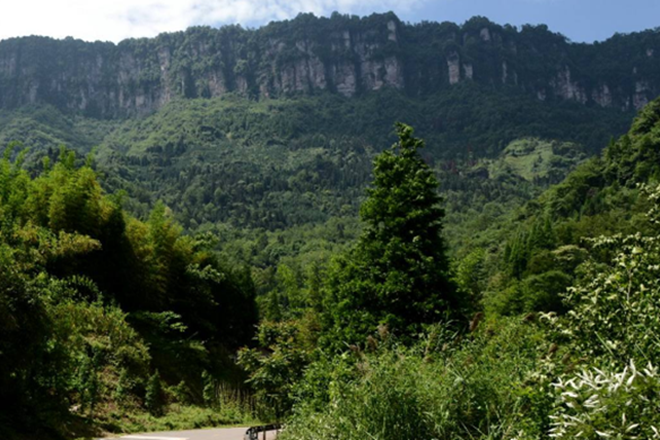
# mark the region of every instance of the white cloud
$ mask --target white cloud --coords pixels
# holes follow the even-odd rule
[[[261,25],[270,21],[295,17],[299,12],[312,12],[318,15],[327,15],[336,10],[343,13],[366,14],[377,11],[394,10],[398,12],[409,12],[430,0],[194,0],[0,0],[1,5],[0,20],[0,39],[28,35],[44,35],[60,38],[70,36],[87,40],[105,40],[116,41],[131,37],[150,37],[162,32],[182,30],[192,25],[216,25],[228,23],[239,23],[249,26]]]

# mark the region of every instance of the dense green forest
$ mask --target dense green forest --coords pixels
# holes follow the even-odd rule
[[[256,30],[195,28],[179,33],[115,44],[32,38],[0,41],[0,64],[18,53],[41,81],[53,71],[84,63],[101,52],[109,67],[99,77],[75,78],[52,94],[27,102],[21,94],[22,80],[0,71],[0,85],[13,91],[0,97],[0,394],[0,437],[17,440],[92,438],[104,434],[266,422],[284,422],[283,439],[419,438],[484,439],[660,438],[660,381],[655,363],[660,350],[659,305],[660,99],[633,113],[654,90],[657,30],[618,36],[594,45],[574,44],[541,26],[516,29],[476,18],[460,26],[449,23],[404,24],[389,14],[361,18],[336,15],[326,20],[307,15]],[[330,66],[338,60],[378,70],[374,77],[360,76],[355,94],[345,94],[335,85],[287,90],[285,78],[313,53]],[[592,92],[610,83],[614,102],[553,95],[561,66],[570,66],[568,86]],[[97,80],[111,88],[88,109],[72,90]],[[368,86],[388,73],[381,63],[393,56],[402,61],[402,85]],[[113,88],[114,63],[141,71],[139,79]],[[227,84],[220,94],[212,93],[205,80],[219,70]],[[119,111],[110,101],[118,92],[132,94],[131,104]],[[158,78],[160,55],[172,50],[167,79]],[[445,68],[458,56],[460,81],[451,84]],[[336,41],[346,29],[351,44],[337,54]],[[313,46],[303,58],[297,51],[302,40]],[[166,101],[156,95],[180,83]],[[60,55],[71,63],[54,62],[44,51]],[[281,54],[264,49],[282,39]],[[372,59],[358,51],[372,43]],[[639,81],[649,86],[634,96]],[[208,46],[221,55],[208,59]]]
[[[77,160],[74,153],[62,148],[56,162],[44,157],[42,170],[33,178],[23,167],[24,149],[12,160],[13,144],[0,162],[0,358],[1,427],[5,438],[12,438],[26,428],[38,437],[79,434],[99,428],[86,422],[94,419],[106,430],[126,429],[132,425],[121,415],[142,408],[157,416],[169,403],[214,405],[217,401],[215,383],[238,387],[242,381],[241,372],[233,366],[232,352],[250,342],[257,317],[254,286],[247,268],[227,267],[212,253],[214,237],[183,235],[165,205],[156,205],[145,223],[136,219],[121,209],[121,195],[105,196],[89,163]],[[236,411],[217,416],[217,423],[242,421],[243,413]]]
[[[260,324],[259,342],[271,351],[243,350],[240,360],[251,373],[250,382],[277,407],[290,410],[283,438],[299,439],[416,438],[496,439],[651,438],[657,437],[659,379],[655,363],[660,343],[658,336],[658,232],[660,101],[653,102],[637,117],[629,133],[607,147],[603,154],[580,165],[565,180],[526,205],[509,221],[504,243],[495,238],[483,248],[474,248],[449,271],[443,256],[446,252],[437,230],[444,217],[437,198],[424,192],[438,183],[410,147],[421,145],[406,128],[400,129],[400,143],[378,156],[374,164],[374,180],[360,214],[365,225],[357,243],[330,265],[319,295],[307,294],[307,305],[295,290],[279,293],[285,312]]]
[[[371,160],[394,139],[392,123],[398,120],[411,124],[429,145],[421,152],[438,176],[447,212],[445,227],[450,253],[465,256],[474,246],[483,247],[503,230],[485,227],[506,220],[520,205],[537,196],[550,185],[561,181],[576,165],[602,149],[612,137],[624,133],[632,113],[573,102],[542,102],[516,89],[497,90],[468,82],[426,97],[412,98],[399,91],[387,89],[358,98],[345,98],[335,94],[257,101],[231,95],[222,98],[177,100],[149,117],[124,120],[101,120],[66,114],[54,107],[38,105],[0,114],[0,142],[20,139],[27,148],[26,168],[38,172],[43,155],[55,160],[61,143],[85,155],[92,151],[101,186],[110,193],[126,192],[122,206],[137,217],[145,220],[158,201],[163,201],[187,233],[210,233],[219,238],[216,248],[230,265],[251,266],[258,295],[278,288],[278,269],[292,272],[297,284],[358,237],[360,226],[356,216],[371,177]]]
[[[158,203],[143,222],[124,211],[125,194],[107,195],[100,186],[93,157],[81,159],[63,147],[55,160],[44,157],[39,169],[25,165],[26,151],[12,143],[1,163],[2,272],[1,282],[2,430],[8,438],[87,436],[97,432],[244,422],[255,419],[285,421],[284,438],[410,438],[422,435],[443,438],[602,438],[653,438],[658,421],[657,397],[660,387],[654,360],[657,356],[658,232],[660,101],[654,101],[641,112],[626,135],[610,143],[601,155],[582,162],[567,177],[515,211],[482,229],[467,249],[452,253],[442,231],[447,220],[446,203],[438,194],[439,179],[423,157],[424,144],[407,125],[396,125],[397,143],[375,156],[371,181],[360,209],[361,227],[352,232],[358,239],[326,252],[331,256],[304,267],[277,266],[274,285],[259,293],[253,277],[261,272],[224,259],[212,234],[183,234],[168,208]],[[545,151],[553,145],[532,141],[511,144],[510,151]],[[503,158],[479,164],[489,169],[521,166],[520,161]]]

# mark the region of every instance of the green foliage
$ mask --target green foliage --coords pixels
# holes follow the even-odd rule
[[[500,154],[498,160],[487,162],[489,175],[496,179],[500,179],[508,173],[512,175],[519,176],[528,181],[541,185],[555,184],[560,182],[565,176],[567,170],[571,170],[586,157],[580,146],[573,143],[550,142],[534,138],[523,138],[511,142]]]
[[[520,172],[532,183],[543,185],[556,182],[579,160],[581,151],[597,152],[610,137],[624,132],[630,115],[568,103],[544,104],[524,95],[499,91],[473,84],[465,84],[422,99],[414,99],[392,90],[384,90],[354,100],[328,94],[255,102],[229,95],[219,99],[174,101],[146,119],[128,121],[110,135],[99,139],[98,165],[108,171],[107,188],[128,190],[130,208],[143,215],[158,200],[162,200],[175,211],[181,224],[191,229],[220,222],[239,228],[265,228],[270,230],[326,221],[331,217],[356,213],[364,189],[369,181],[371,160],[380,147],[390,142],[392,122],[404,118],[426,139],[429,147],[425,155],[452,185],[475,183],[464,196],[472,196],[472,191],[484,192],[472,170],[477,160],[496,156],[512,141],[536,143],[537,153],[528,155],[530,165],[522,168],[507,165],[513,156],[507,153],[507,160],[493,162],[489,185],[495,185]],[[570,141],[580,145],[530,140],[529,136]],[[457,174],[458,168],[470,170],[470,179],[462,179]],[[534,164],[540,151],[543,161],[535,169]]]
[[[562,301],[562,294],[572,283],[572,278],[561,270],[550,270],[537,275],[531,275],[519,282],[509,282],[507,287],[500,291],[497,296],[489,298],[484,304],[489,312],[504,315],[515,315],[531,311],[554,312],[562,312],[566,309]]]
[[[477,248],[458,261],[454,260],[453,274],[458,294],[464,295],[463,303],[470,309],[478,309],[483,299],[483,295],[486,289],[487,265],[487,254],[483,249]]]
[[[353,354],[354,360],[348,363],[339,358],[329,367],[311,365],[300,387],[303,398],[281,437],[300,439],[325,438],[349,439],[366,438],[396,439],[417,437],[467,439],[478,438],[513,438],[522,428],[539,434],[548,422],[547,418],[539,420],[532,410],[540,406],[549,408],[553,401],[547,397],[549,382],[536,378],[533,374],[538,362],[540,351],[545,348],[543,332],[534,326],[510,321],[481,330],[466,341],[442,337],[436,332],[414,349],[403,349],[382,338],[375,352]],[[325,403],[312,399],[311,395],[325,397]],[[318,381],[319,368],[328,380]]]
[[[34,173],[43,168],[35,158],[45,154],[54,163],[61,142],[87,154],[92,145],[99,145],[93,166],[100,171],[100,184],[111,192],[126,191],[120,205],[140,218],[146,218],[161,199],[186,232],[212,232],[222,237],[218,244],[227,260],[253,265],[265,283],[257,293],[274,290],[273,276],[267,272],[281,263],[302,272],[310,256],[325,265],[332,254],[344,249],[360,234],[356,215],[370,177],[372,158],[391,141],[393,120],[407,120],[428,143],[423,155],[440,180],[447,213],[445,224],[450,254],[466,252],[473,247],[488,248],[503,240],[505,224],[520,205],[540,194],[546,186],[559,180],[587,154],[599,151],[611,136],[623,133],[630,116],[617,110],[551,100],[544,103],[520,91],[467,82],[418,96],[387,88],[351,99],[328,93],[256,101],[229,94],[220,98],[175,100],[146,117],[108,121],[64,114],[52,107],[36,106],[5,114],[14,125],[0,126],[0,135],[8,139],[23,139],[30,150],[25,165]],[[202,27],[186,34],[164,37],[165,46],[186,40],[181,67],[187,69],[196,57],[189,52],[214,31]],[[149,52],[150,43],[142,40],[123,43],[125,49],[138,48],[141,55]],[[250,32],[230,28],[222,33],[228,38],[243,38]],[[147,78],[160,69],[152,57],[143,70]],[[37,132],[53,136],[47,142],[29,136]],[[355,25],[353,18],[342,24],[359,30],[372,24]],[[289,39],[291,35],[276,26],[276,38]],[[199,62],[202,72],[217,64],[217,59],[209,64]],[[452,35],[444,30],[437,37],[442,40]],[[38,131],[27,117],[39,120]],[[375,19],[377,27],[387,23]],[[423,25],[414,32],[425,33]],[[264,247],[263,235],[270,237]],[[147,284],[145,293],[154,290]],[[241,59],[250,65],[247,55]],[[121,285],[113,290],[127,290]]]
[[[618,235],[591,239],[590,257],[581,267],[578,282],[565,293],[565,302],[569,310],[565,317],[558,322],[561,334],[575,341],[575,350],[593,359],[605,359],[616,364],[630,360],[642,365],[652,361],[660,354],[660,336],[657,332],[657,310],[660,305],[660,290],[657,271],[660,252],[657,229],[648,236],[640,233],[626,236]],[[645,189],[654,204],[648,215],[649,224],[658,225],[656,204],[660,196],[660,188]]]
[[[564,296],[567,313],[562,316],[552,313],[542,314],[538,325],[534,315],[479,324],[478,314],[470,325],[471,333],[456,337],[447,336],[447,327],[436,327],[416,349],[403,349],[393,345],[389,334],[371,341],[364,353],[359,349],[350,354],[353,360],[321,358],[308,369],[298,389],[298,401],[283,437],[295,439],[330,438],[411,438],[416,437],[468,439],[611,438],[657,438],[658,415],[656,402],[659,389],[657,369],[652,362],[658,355],[657,316],[656,307],[660,292],[657,287],[657,228],[652,233],[594,238],[586,256],[583,250],[566,247],[552,253],[554,268],[578,265],[578,278]],[[647,220],[657,227],[660,187],[646,191],[653,204]],[[524,280],[533,286],[545,277],[563,277],[545,270],[542,279],[535,275]],[[532,298],[528,292],[521,299]]]
[[[79,115],[67,114],[50,105],[32,105],[13,111],[0,110],[0,145],[4,146],[16,140],[21,140],[23,144],[30,148],[26,155],[28,163],[33,163],[42,160],[44,154],[51,161],[57,158],[60,145],[68,145],[74,147],[82,153],[87,153],[119,125],[121,121],[89,119]]]
[[[658,376],[658,369],[649,363],[647,367],[639,371],[633,361],[621,371],[591,369],[583,371],[568,380],[561,380],[554,385],[558,397],[556,407],[552,415],[552,426],[548,433],[552,438],[565,439],[583,438],[588,439],[615,438],[620,439],[659,438],[660,432],[657,427],[660,423],[659,410],[657,397],[660,392],[660,380]]]
[[[157,416],[162,415],[164,404],[165,404],[160,374],[159,374],[157,369],[152,376],[150,376],[147,382],[146,386],[145,405],[151,414]]]
[[[185,380],[192,384],[199,380],[203,369],[211,370],[215,375],[228,374],[229,351],[249,340],[256,313],[251,282],[244,274],[225,268],[209,249],[208,239],[184,237],[162,207],[157,208],[148,223],[139,222],[124,212],[115,199],[104,194],[90,166],[77,167],[74,153],[61,149],[60,159],[33,179],[23,168],[22,153],[14,161],[9,148],[0,163],[0,401],[2,406],[0,428],[10,433],[29,431],[71,436],[84,433],[73,421],[79,420],[99,421],[114,408],[120,407],[131,412],[141,412],[143,404],[156,414],[164,414],[164,392],[153,378],[146,380],[149,369],[164,367],[164,383]],[[199,357],[173,363],[166,348],[177,348],[180,356],[195,351]],[[90,429],[99,425],[82,423]]]
[[[14,247],[14,260],[3,260],[1,272],[14,269],[10,277],[1,276],[2,280],[13,280],[10,292],[0,289],[2,308],[3,321],[9,325],[3,330],[0,344],[3,368],[0,374],[2,383],[3,413],[9,418],[1,423],[3,428],[25,429],[21,424],[27,424],[37,431],[54,422],[48,418],[69,413],[63,409],[68,407],[75,414],[90,415],[103,410],[110,401],[110,393],[121,371],[129,371],[133,377],[138,377],[145,371],[150,359],[147,348],[137,334],[127,323],[121,310],[100,300],[89,301],[81,297],[82,288],[86,286],[96,293],[95,286],[85,279],[57,280],[47,275],[40,264],[29,268],[25,266],[38,260],[34,254],[23,254],[23,248]],[[56,240],[33,244],[26,251],[33,253],[42,252],[41,246],[59,246]],[[30,314],[23,314],[22,295],[28,292],[32,294]],[[22,229],[18,234],[32,234],[35,230]],[[84,247],[77,251],[84,256],[86,251]],[[2,247],[6,252],[9,248],[5,242]],[[126,390],[125,396],[135,391]],[[36,235],[27,238],[38,239]]]
[[[656,193],[649,202],[637,185],[658,180],[659,104],[653,101],[638,117],[629,133],[609,146],[601,157],[582,161],[621,131],[625,113],[552,99],[542,102],[508,85],[492,86],[504,58],[533,91],[553,80],[547,75],[568,51],[591,53],[542,27],[500,28],[478,17],[459,27],[449,24],[401,25],[401,42],[432,41],[433,50],[475,65],[475,79],[445,89],[446,64],[415,43],[402,53],[384,31],[366,35],[368,43],[379,43],[373,60],[400,55],[436,83],[407,82],[405,91],[386,89],[349,99],[330,93],[270,100],[249,100],[230,94],[221,99],[205,99],[212,93],[198,77],[221,70],[228,80],[264,67],[252,51],[267,39],[281,39],[285,47],[275,62],[280,69],[301,59],[294,46],[301,35],[320,42],[325,31],[380,29],[394,16],[314,18],[305,14],[290,23],[269,25],[259,37],[239,28],[224,28],[210,47],[213,53],[225,54],[224,37],[237,41],[238,60],[192,56],[217,31],[204,27],[157,39],[163,47],[182,47],[171,57],[173,94],[193,99],[175,100],[149,117],[124,121],[90,120],[45,106],[0,113],[0,139],[23,137],[32,152],[11,144],[0,163],[0,427],[9,437],[26,428],[73,436],[70,420],[94,421],[109,430],[187,427],[248,420],[255,410],[266,420],[290,417],[285,438],[543,438],[553,433],[564,438],[598,434],[651,437],[657,418],[650,403],[658,390],[653,367],[635,369],[657,357],[657,226],[643,214],[658,201]],[[138,84],[146,89],[157,83],[160,73],[152,41],[136,40],[117,45],[119,52],[145,55]],[[405,117],[416,125],[431,147],[424,151],[408,126],[397,125],[398,144],[379,154],[393,120]],[[235,349],[250,343],[257,317],[257,297],[262,318],[255,349],[243,348],[238,358],[256,395],[241,395],[243,375],[232,363]],[[509,45],[520,34],[530,41],[516,49],[534,63],[515,66]],[[64,140],[83,153],[100,143],[99,156],[82,161],[67,149],[55,150]],[[466,333],[462,324],[434,325],[463,315],[468,308],[478,309]],[[602,46],[611,54],[631,48],[617,37]],[[638,51],[629,57],[648,71],[655,61]],[[540,311],[556,325],[540,328],[530,311]],[[254,78],[246,78],[248,96],[260,95]],[[593,91],[592,77],[576,73],[575,79]],[[44,40],[67,60],[66,45]],[[374,156],[373,185],[362,199]],[[203,404],[218,412],[180,407],[192,403]],[[593,75],[615,78],[620,67]],[[3,43],[3,47],[32,43],[28,39]],[[649,44],[640,33],[626,41]],[[568,179],[534,198],[569,172]],[[107,197],[102,187],[126,192]],[[494,50],[480,36],[486,27]],[[362,201],[362,227],[354,217]],[[113,52],[113,47],[99,43],[96,49]],[[324,63],[333,56],[319,48]],[[115,110],[89,108],[97,115]],[[26,46],[26,58],[39,52]],[[147,221],[133,218],[124,207]]]
[[[374,181],[360,212],[365,225],[361,236],[352,252],[336,262],[329,275],[326,303],[327,337],[333,343],[361,343],[382,324],[398,334],[412,336],[421,330],[421,325],[441,321],[454,313],[458,307],[458,300],[448,279],[448,263],[444,241],[441,235],[444,212],[440,206],[440,198],[437,192],[438,182],[418,151],[424,142],[413,137],[411,127],[400,124],[396,126],[400,141],[374,160]]]
[[[220,409],[214,408],[205,408],[197,406],[173,404],[168,407],[168,413],[160,417],[156,417],[148,413],[140,412],[128,412],[121,410],[114,410],[102,415],[100,420],[104,428],[113,432],[124,433],[153,432],[174,430],[178,431],[216,427],[259,424],[259,420],[255,419],[250,411],[240,412],[229,406]]]
[[[248,381],[257,392],[257,399],[261,406],[257,409],[262,418],[280,420],[290,409],[292,404],[291,397],[292,388],[302,376],[303,371],[309,362],[311,354],[309,350],[301,341],[301,330],[296,323],[289,322],[273,323],[266,322],[261,324],[257,337],[261,349],[242,349],[239,353],[238,363],[251,375]]]
[[[657,333],[657,309],[660,298],[656,270],[660,249],[657,245],[658,233],[656,228],[652,234],[617,235],[592,239],[589,259],[581,266],[578,282],[565,293],[565,301],[569,311],[563,318],[550,317],[561,339],[568,341],[570,349],[590,365],[579,372],[565,374],[554,384],[557,401],[552,412],[553,423],[549,435],[556,438],[654,438],[658,436],[657,426],[660,421],[655,403],[659,389],[657,370],[652,364],[658,355],[660,340]],[[649,223],[658,226],[657,202],[660,198],[660,188],[644,189],[653,204],[648,216]],[[647,366],[638,370],[637,365]]]
[[[650,201],[639,191],[639,185],[655,182],[658,174],[656,153],[660,144],[658,133],[658,100],[647,106],[635,120],[629,133],[609,145],[601,157],[594,158],[581,164],[561,183],[552,187],[536,200],[529,203],[519,214],[515,233],[510,233],[503,249],[499,250],[503,263],[489,273],[489,291],[485,296],[485,304],[489,310],[502,314],[512,314],[533,311],[549,311],[564,312],[566,308],[561,303],[560,294],[580,277],[585,275],[577,270],[585,259],[587,239],[604,235],[608,237],[600,246],[603,253],[607,253],[605,243],[616,241],[615,234],[623,236],[637,232],[650,233],[654,227],[645,219]],[[593,281],[602,274],[600,265],[590,269],[582,266],[581,271],[589,270]]]
[[[588,346],[579,348],[585,355],[596,356],[608,354],[617,359],[635,359],[641,362],[653,360],[660,354],[660,335],[655,331],[658,327],[656,320],[660,297],[660,290],[657,284],[658,276],[655,272],[660,251],[657,245],[657,237],[644,237],[636,235],[625,237],[616,236],[598,239],[593,243],[595,253],[606,252],[613,256],[602,262],[591,260],[584,268],[583,281],[567,292],[566,299],[570,311],[566,318],[566,332]]]
[[[340,358],[318,355],[296,389],[294,412],[283,434],[284,438],[411,438],[416,437],[469,439],[610,438],[657,438],[657,372],[652,361],[658,357],[657,313],[658,287],[658,206],[660,188],[634,185],[653,180],[653,152],[657,145],[655,112],[643,112],[630,134],[610,146],[607,151],[618,149],[618,166],[608,155],[580,166],[569,178],[526,207],[517,220],[523,224],[509,234],[509,243],[501,248],[468,252],[455,266],[459,290],[477,297],[484,291],[480,304],[488,315],[478,312],[470,323],[469,332],[448,338],[448,326],[431,329],[426,341],[415,349],[398,349],[383,326],[381,337],[368,337],[364,350],[357,347]],[[496,317],[502,314],[519,315],[506,319]],[[625,169],[647,171],[626,174]],[[535,315],[531,310],[548,312]],[[628,162],[626,153],[635,157]]]

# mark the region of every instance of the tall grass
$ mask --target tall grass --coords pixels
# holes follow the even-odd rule
[[[327,404],[322,408],[301,401],[281,438],[303,440],[330,438],[338,440],[366,439],[395,440],[419,438],[438,439],[499,439],[526,438],[547,429],[548,422],[539,408],[552,404],[547,399],[549,382],[533,374],[539,360],[548,349],[540,331],[532,324],[509,321],[501,325],[487,328],[467,340],[436,344],[423,344],[415,349],[393,348],[380,349],[371,354],[359,354],[354,367],[358,373],[351,378],[329,382],[327,393]],[[431,345],[439,348],[429,350]]]
[[[226,416],[241,420],[252,421],[256,419],[257,407],[257,403],[253,392],[240,385],[224,382],[213,383],[210,406],[219,411]]]

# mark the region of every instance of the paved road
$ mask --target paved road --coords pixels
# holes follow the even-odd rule
[[[222,428],[218,429],[210,429],[181,431],[161,432],[127,435],[118,437],[119,439],[134,440],[243,440],[247,428]],[[275,440],[275,432],[267,432],[266,440]],[[259,433],[259,440],[263,439],[263,433]]]

